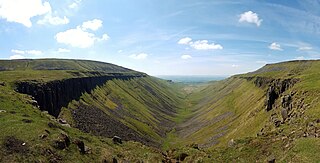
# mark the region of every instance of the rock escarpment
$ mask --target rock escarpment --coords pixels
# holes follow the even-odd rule
[[[249,81],[253,81],[254,85],[258,87],[264,89],[267,87],[266,96],[266,100],[265,104],[266,106],[266,110],[268,111],[272,110],[272,107],[275,102],[281,95],[283,93],[290,88],[296,83],[300,80],[298,79],[293,78],[285,79],[276,79],[264,77],[258,77],[240,77]]]
[[[103,85],[106,81],[114,79],[128,80],[132,78],[139,77],[143,77],[143,75],[123,75],[117,74],[119,75],[105,76],[84,77],[80,78],[73,78],[61,80],[56,80],[43,83],[36,81],[21,81],[16,83],[17,88],[15,89],[20,93],[31,95],[37,101],[39,106],[41,110],[48,111],[48,113],[56,117],[58,116],[60,112],[62,107],[66,107],[70,101],[74,100],[78,100],[81,95],[86,92],[89,92],[96,87]]]

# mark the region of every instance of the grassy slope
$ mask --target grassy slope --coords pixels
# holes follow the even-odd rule
[[[5,69],[10,71],[0,71],[0,82],[5,82],[5,86],[0,86],[0,122],[1,126],[0,131],[0,162],[33,162],[37,161],[44,162],[54,161],[73,162],[92,162],[92,160],[99,162],[105,160],[112,161],[112,157],[118,160],[145,161],[150,161],[161,160],[162,156],[157,150],[142,145],[136,142],[126,142],[121,145],[114,145],[111,140],[107,138],[99,137],[84,133],[75,128],[64,127],[57,123],[55,119],[49,115],[40,111],[30,104],[31,99],[29,96],[20,94],[14,91],[14,82],[21,80],[35,80],[43,82],[68,78],[92,76],[90,72],[94,72],[132,74],[140,74],[134,71],[113,65],[98,62],[67,60],[18,60],[16,61],[0,61],[1,69]],[[54,141],[58,139],[60,133],[65,133],[70,137],[71,141],[80,140],[84,141],[85,145],[91,149],[89,154],[81,155],[76,145],[72,143],[66,150],[59,150],[54,147]],[[6,147],[6,141],[9,136],[13,136],[26,144],[17,144],[13,147]],[[49,131],[48,137],[43,139],[39,138],[43,134],[47,134],[45,130]],[[50,128],[48,125],[49,121],[57,126],[57,128]],[[55,70],[50,70],[53,66]],[[26,123],[26,119],[31,121]],[[112,109],[112,104],[109,105]]]
[[[309,133],[318,132],[319,125],[315,122],[320,118],[319,111],[320,71],[320,61],[293,61],[268,65],[252,73],[235,76],[223,81],[215,83],[198,93],[193,93],[189,98],[192,104],[191,111],[193,115],[186,122],[181,124],[178,133],[182,139],[181,143],[186,144],[197,143],[201,146],[206,147],[214,146],[206,150],[205,154],[198,152],[189,152],[190,155],[200,157],[204,160],[231,162],[252,162],[257,160],[262,162],[266,161],[269,157],[274,156],[277,161],[284,162],[292,161],[295,162],[320,162],[319,157],[313,153],[318,150],[320,141],[315,135],[304,137],[305,132]],[[289,94],[295,92],[293,99],[293,111],[297,116],[290,119],[276,128],[271,121],[271,115],[276,114],[279,118],[281,107],[281,97],[277,99],[273,110],[267,112],[264,105],[267,87],[263,88],[259,88],[254,85],[253,81],[248,81],[239,77],[259,77],[263,77],[279,79],[296,78],[301,80],[291,88],[283,93],[283,95]],[[257,133],[264,127],[266,135],[257,137]],[[228,147],[228,142],[233,139],[232,147]],[[180,150],[186,150],[184,146]]]
[[[182,101],[176,92],[172,91],[169,83],[152,77],[145,77],[143,78],[138,78],[127,81],[119,80],[113,80],[109,81],[104,85],[95,89],[89,94],[87,93],[82,96],[80,101],[75,101],[70,105],[69,110],[77,109],[80,103],[101,109],[103,111],[107,114],[133,129],[142,135],[150,137],[159,144],[161,144],[165,133],[170,129],[174,122],[174,118],[176,115],[176,109],[181,105]]]
[[[0,86],[0,110],[6,110],[0,113],[0,122],[1,126],[0,131],[0,140],[1,144],[0,155],[0,162],[35,162],[33,161],[48,162],[54,160],[66,162],[92,162],[93,159],[99,162],[103,161],[104,159],[112,161],[113,156],[119,160],[136,160],[153,161],[161,159],[161,155],[154,149],[143,146],[139,143],[133,142],[126,142],[122,145],[114,145],[111,140],[106,138],[93,136],[79,131],[79,130],[72,128],[60,126],[50,115],[41,112],[28,103],[31,99],[27,96],[14,92],[10,86]],[[53,147],[54,142],[58,137],[60,133],[65,133],[70,137],[71,141],[78,139],[84,141],[85,145],[92,149],[90,154],[81,155],[76,145],[72,144],[65,150],[59,150]],[[5,140],[7,136],[13,136],[21,140],[26,143],[27,151],[16,151],[7,149],[4,145]],[[50,133],[47,138],[41,140],[40,135],[45,134],[47,129]],[[48,125],[49,122],[53,123],[59,127],[57,128],[50,128]],[[27,123],[23,122],[23,119],[33,120],[31,123]],[[22,148],[22,146],[18,146],[17,148]]]
[[[319,112],[320,104],[318,99],[320,87],[320,61],[302,61],[300,62],[290,62],[268,65],[252,73],[236,76],[221,82],[214,83],[204,89],[195,90],[190,94],[175,94],[181,91],[181,87],[171,87],[161,81],[148,78],[134,80],[129,84],[125,81],[110,81],[104,86],[93,91],[92,95],[84,94],[82,98],[84,102],[92,104],[107,112],[117,108],[119,100],[126,105],[126,110],[137,117],[122,120],[140,133],[151,135],[155,140],[162,140],[161,136],[156,132],[158,121],[152,111],[146,105],[154,107],[158,105],[159,99],[151,95],[143,84],[149,86],[163,97],[176,97],[171,100],[160,99],[178,107],[176,116],[160,115],[178,123],[177,128],[168,134],[168,139],[163,141],[168,151],[164,153],[169,157],[173,158],[182,153],[188,153],[187,161],[224,162],[265,162],[272,154],[279,162],[320,162],[319,157],[315,154],[319,149],[320,141],[316,138],[300,136],[306,131],[310,133],[308,125],[312,123],[316,128],[320,126],[314,123],[320,117]],[[92,159],[99,160],[115,157],[121,160],[143,160],[151,162],[162,159],[158,151],[133,142],[127,142],[123,145],[119,146],[112,144],[110,139],[98,137],[83,133],[76,129],[61,127],[54,129],[48,127],[48,122],[52,122],[48,116],[38,111],[25,101],[31,100],[27,96],[15,93],[9,85],[0,86],[0,110],[6,110],[5,114],[0,112],[0,122],[5,125],[0,130],[0,141],[3,142],[6,136],[14,135],[18,138],[26,142],[30,150],[25,153],[11,153],[4,148],[0,149],[0,161],[16,161],[27,159],[31,161],[38,160],[48,161],[51,157],[59,157],[63,160],[76,160],[87,162]],[[269,112],[265,111],[264,104],[266,88],[262,89],[255,86],[252,82],[238,77],[256,77],[254,76],[278,78],[299,78],[300,82],[284,93],[297,92],[293,100],[298,102],[294,103],[293,108],[301,116],[283,124],[276,129],[270,121],[270,116],[274,113],[279,115],[281,101],[280,97],[275,104],[276,108]],[[15,72],[0,72],[1,80],[9,83],[14,79],[33,79],[54,80],[67,77],[74,77],[74,73],[69,72],[73,70],[60,70],[48,71],[28,70],[30,77],[25,77],[25,70],[19,70]],[[80,155],[75,145],[71,145],[67,150],[57,150],[52,147],[52,143],[61,132],[66,132],[72,140],[79,139],[83,140],[92,150],[92,154]],[[214,145],[213,147],[200,150],[184,146],[193,143],[197,143],[204,147]],[[50,130],[49,138],[42,140],[39,137],[45,129]],[[50,149],[55,153],[50,156],[41,156],[44,149]],[[256,135],[262,127],[266,129],[266,135],[257,137]],[[21,119],[32,119],[33,123],[24,123]],[[232,139],[236,140],[230,148],[227,144]],[[180,104],[173,102],[184,97]],[[154,106],[146,103],[151,100]],[[106,97],[106,92],[113,92]],[[75,100],[69,107],[76,103]],[[67,111],[64,116],[69,116]],[[142,93],[137,94],[138,90]]]

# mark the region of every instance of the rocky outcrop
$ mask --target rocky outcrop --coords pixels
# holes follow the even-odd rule
[[[264,89],[267,87],[266,100],[265,104],[266,106],[266,110],[269,111],[271,110],[273,105],[277,99],[281,96],[281,94],[290,88],[296,83],[300,80],[298,79],[293,78],[285,79],[276,79],[265,77],[253,76],[249,77],[251,76],[247,77],[239,77],[242,79],[246,79],[247,81],[251,81],[258,87]],[[288,105],[291,103],[290,98],[291,97],[287,96],[282,99],[283,108],[290,107],[286,105]]]
[[[281,94],[290,88],[297,82],[298,82],[298,79],[274,79],[269,85],[268,90],[267,88],[266,101],[266,110],[269,111],[271,110],[273,105],[277,99],[281,96]],[[283,104],[281,105],[289,105],[290,103],[290,97],[285,97],[288,99],[285,99],[286,102],[283,101]]]
[[[86,77],[80,78],[72,78],[68,79],[51,81],[43,83],[36,81],[25,81],[17,82],[16,85],[17,86],[16,90],[21,93],[28,94],[34,97],[41,110],[46,111],[50,114],[56,117],[58,116],[60,112],[62,107],[66,107],[70,101],[75,100],[79,100],[80,96],[85,92],[89,92],[96,87],[103,85],[106,81],[114,79],[128,80],[135,77],[142,77],[145,75],[125,75],[117,74],[119,75],[105,76]]]

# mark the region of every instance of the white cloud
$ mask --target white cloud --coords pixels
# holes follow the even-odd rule
[[[87,48],[93,46],[95,42],[96,38],[97,39],[93,33],[91,33],[84,31],[79,27],[78,27],[74,29],[70,29],[66,31],[57,33],[55,37],[58,43],[61,43],[69,45],[75,47],[83,48]]]
[[[101,26],[102,28],[102,21],[98,19],[93,19],[95,20],[87,21],[88,22],[83,22],[82,26],[83,30],[91,29],[91,30],[95,31],[99,29]]]
[[[51,7],[49,2],[44,2],[43,4],[42,0],[0,0],[0,18],[6,19],[9,22],[13,22],[20,23],[26,26],[27,27],[31,27],[32,25],[31,18],[36,16],[43,15],[47,13],[51,12]]]
[[[303,47],[299,47],[299,49],[297,50],[302,51],[308,51],[313,49],[313,48],[309,46],[305,46]]]
[[[123,50],[119,50],[116,52],[121,53],[123,52]]]
[[[13,49],[11,51],[12,53],[21,54],[25,54],[25,51]]]
[[[93,33],[87,31],[87,29],[90,29],[94,31],[102,27],[102,21],[97,19],[96,19],[82,23],[82,25],[80,26],[75,27],[77,28],[67,30],[63,32],[60,32],[55,35],[55,38],[57,42],[75,47],[82,48],[88,48],[94,45],[95,42],[108,40],[110,37],[106,34],[102,34],[101,38],[97,36]]]
[[[38,55],[42,55],[43,54],[42,51],[36,50],[29,50],[25,51],[26,53],[27,54]]]
[[[189,37],[186,37],[181,39],[177,42],[179,43],[177,44],[188,45],[193,48],[197,50],[216,50],[220,49],[219,50],[223,49],[223,46],[222,45],[213,43],[209,44],[208,41],[209,40],[198,40],[194,42],[191,41],[193,40]],[[186,48],[187,50],[190,48]]]
[[[20,50],[12,49],[11,52],[17,54],[26,54],[39,55],[43,54],[42,51],[36,50]]]
[[[148,56],[149,55],[145,53],[142,53],[138,54],[133,54],[128,57],[139,60],[146,59]]]
[[[192,40],[190,37],[186,37],[181,39],[178,41],[178,44],[186,45],[190,43]]]
[[[58,51],[60,53],[69,53],[71,51],[69,49],[59,48]]]
[[[110,37],[109,38],[108,34],[103,34],[101,38],[97,39],[100,41],[105,41],[109,39]]]
[[[78,4],[75,2],[74,2],[68,6],[69,8],[73,9],[78,7]]]
[[[24,59],[25,57],[21,55],[17,54],[13,55],[9,57],[10,60],[19,59]]]
[[[214,50],[223,49],[223,47],[219,44],[213,44],[215,43],[208,44],[208,41],[206,40],[197,40],[199,41],[191,42],[190,45],[191,47],[198,50]]]
[[[235,64],[231,65],[231,67],[236,68],[240,66],[238,65]]]
[[[69,8],[74,9],[78,7],[81,2],[81,0],[76,0],[68,6]]]
[[[182,54],[181,59],[185,59],[186,60],[187,59],[191,59],[193,57],[190,55],[183,55]]]
[[[297,60],[305,60],[305,57],[304,56],[300,56],[293,59]]]
[[[263,20],[261,18],[260,20],[258,14],[251,11],[246,11],[248,12],[245,12],[240,15],[239,22],[244,22],[253,23],[257,25],[259,27],[261,24]]]
[[[37,21],[37,24],[42,24],[40,25],[46,24],[57,25],[61,25],[68,24],[69,23],[69,19],[65,16],[62,18],[61,18],[57,16],[52,16],[52,15],[51,11],[50,13],[46,14],[43,19]]]
[[[282,51],[283,49],[282,50],[281,45],[275,42],[274,42],[269,45],[269,49],[273,50],[277,50]]]

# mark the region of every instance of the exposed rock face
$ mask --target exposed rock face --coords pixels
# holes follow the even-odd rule
[[[78,100],[82,93],[89,92],[97,86],[102,86],[107,80],[117,79],[128,80],[135,77],[141,77],[143,76],[123,75],[116,76],[100,76],[94,77],[74,78],[62,80],[51,81],[46,83],[42,83],[29,81],[17,82],[17,91],[21,93],[28,94],[34,97],[41,110],[49,111],[48,113],[56,117],[58,116],[60,112],[62,107],[66,107],[70,101],[74,100]]]
[[[281,96],[281,94],[290,88],[296,83],[300,80],[298,79],[293,78],[289,79],[274,79],[265,77],[261,77],[257,76],[258,77],[239,77],[248,81],[253,81],[253,82],[255,85],[256,86],[263,89],[267,86],[266,100],[265,104],[266,106],[266,110],[269,111],[271,110],[273,105],[277,99]],[[291,102],[290,95],[285,97],[284,96],[282,103],[284,107],[289,107],[289,105]]]
[[[298,79],[286,79],[282,80],[280,79],[276,79],[271,82],[268,88],[266,98],[266,110],[269,111],[271,110],[273,105],[277,99],[281,96],[281,94],[290,88],[297,82],[298,82]],[[289,106],[291,101],[290,96],[285,96],[282,100],[282,105],[286,107]]]

